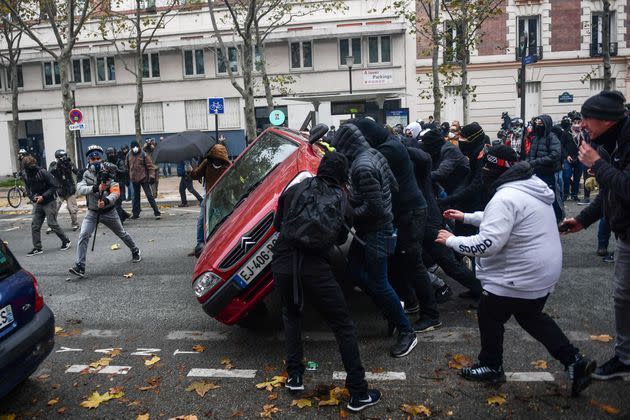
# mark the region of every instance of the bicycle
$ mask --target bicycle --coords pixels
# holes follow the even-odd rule
[[[19,184],[20,177],[17,172],[13,172],[14,182],[14,186],[10,188],[7,194],[7,198],[8,202],[11,207],[16,208],[20,206],[23,200],[26,196],[26,192],[24,188]]]

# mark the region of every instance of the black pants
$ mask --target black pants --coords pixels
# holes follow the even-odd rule
[[[193,194],[200,203],[203,199],[199,193],[194,189],[193,182],[191,178],[187,176],[182,176],[184,177],[180,177],[179,191],[181,199],[181,204],[187,204],[186,190]]]
[[[398,237],[395,254],[392,258],[392,282],[395,289],[407,306],[413,306],[413,303],[418,302],[421,309],[421,317],[436,319],[440,318],[431,281],[422,259],[422,245],[427,215],[427,209],[413,209],[396,216],[396,223]]]
[[[566,366],[573,362],[579,350],[573,346],[555,321],[543,311],[548,296],[536,299],[523,299],[498,296],[483,290],[478,309],[478,322],[481,340],[481,351],[478,358],[481,363],[495,369],[502,365],[503,351],[504,325],[513,314],[520,326],[534,338],[543,344],[552,356]]]
[[[134,195],[132,205],[132,212],[133,216],[139,216],[141,209],[140,195],[141,187],[144,192],[150,205],[154,211],[154,215],[160,215],[161,213],[153,196],[149,182],[143,183],[139,183],[133,182]]]
[[[316,275],[310,274],[302,274],[300,278],[303,290],[303,296],[311,303],[324,319],[335,335],[344,367],[347,373],[346,386],[352,395],[364,397],[367,391],[367,385],[359,351],[355,325],[351,318],[343,293],[332,272],[328,270],[327,272],[320,272]],[[282,296],[284,329],[285,329],[287,360],[286,364],[288,375],[300,375],[304,374],[302,333],[300,304],[294,304],[293,293],[293,274],[274,273],[275,284]]]
[[[457,258],[453,250],[446,246],[435,242],[438,231],[434,229],[430,229],[426,231],[423,243],[424,258],[427,263],[432,262],[441,267],[444,273],[477,295],[481,295],[482,289],[480,282],[476,277],[474,272],[468,269],[461,260]]]

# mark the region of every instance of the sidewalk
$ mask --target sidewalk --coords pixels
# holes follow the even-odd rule
[[[179,186],[180,178],[176,176],[165,178],[161,177],[159,181],[157,203],[161,206],[176,206],[181,202],[179,192]],[[23,199],[21,206],[17,208],[13,208],[8,205],[7,196],[8,189],[2,188],[0,191],[0,214],[23,214],[30,213],[32,206],[28,201]],[[203,185],[196,181],[193,182],[194,187],[203,197],[204,193],[204,189]],[[188,202],[191,207],[195,205],[197,201],[193,195],[186,191]],[[149,206],[143,191],[141,192],[141,204],[143,208]],[[86,202],[84,197],[78,197],[77,201],[80,209],[86,206]],[[127,209],[131,209],[131,201],[123,202],[123,207]],[[65,203],[61,210],[65,207]]]

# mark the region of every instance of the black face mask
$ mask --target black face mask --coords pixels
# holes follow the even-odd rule
[[[540,137],[544,136],[545,132],[545,127],[541,125],[536,125],[535,128],[535,132],[536,136]]]
[[[36,174],[38,170],[37,166],[27,166],[29,167],[25,167],[25,171],[26,171],[28,175],[32,176]]]
[[[489,187],[491,185],[505,172],[504,168],[496,167],[485,167],[482,169],[481,178],[482,183],[485,187]]]

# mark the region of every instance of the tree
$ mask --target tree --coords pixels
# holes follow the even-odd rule
[[[604,90],[608,91],[612,90],[611,60],[610,57],[610,19],[611,15],[610,10],[610,0],[603,0],[602,32],[602,46],[603,66]]]
[[[134,109],[135,137],[136,141],[141,144],[142,137],[141,111],[144,99],[143,83],[152,63],[144,59],[148,47],[153,43],[158,30],[165,27],[169,20],[175,16],[176,7],[180,0],[167,0],[166,4],[160,7],[160,11],[156,12],[155,8],[147,8],[142,0],[134,0],[134,10],[117,11],[109,10],[101,17],[99,26],[101,37],[105,40],[111,42],[116,49],[118,58],[122,61],[124,68],[135,77],[136,93],[136,101]],[[125,57],[132,56],[133,64]],[[117,0],[117,4],[123,4],[122,0]]]
[[[70,88],[70,79],[69,74],[72,57],[72,51],[83,29],[86,22],[94,12],[99,11],[104,0],[87,0],[80,2],[73,0],[25,0],[18,3],[14,0],[0,0],[0,6],[4,8],[10,13],[11,19],[3,15],[1,19],[4,24],[21,31],[34,41],[41,49],[49,54],[54,61],[58,63],[60,74],[62,102],[65,123],[65,136],[66,150],[70,156],[76,156],[74,138],[73,134],[68,128],[68,115],[74,104]],[[50,25],[50,29],[37,30],[39,25],[33,25],[33,21]],[[55,42],[53,44],[48,41],[51,31]]]

